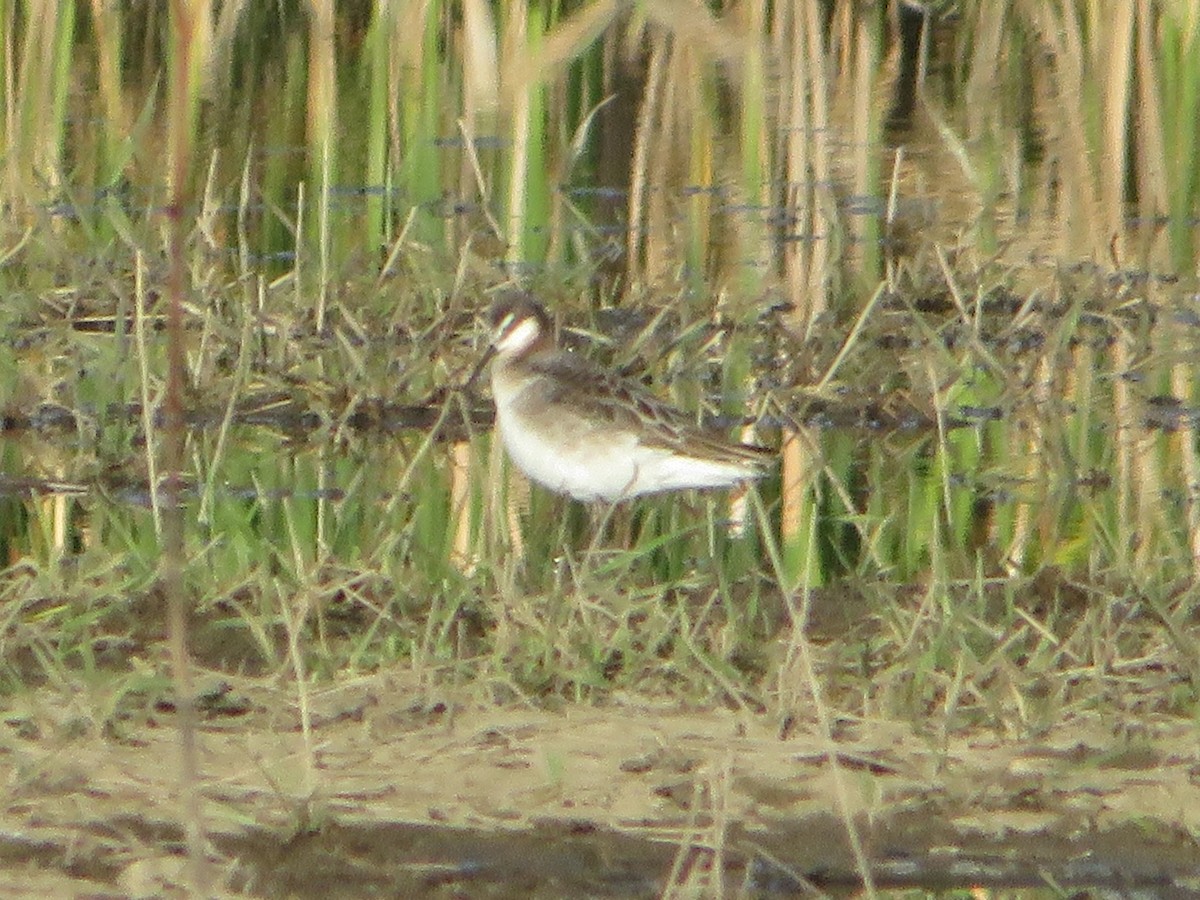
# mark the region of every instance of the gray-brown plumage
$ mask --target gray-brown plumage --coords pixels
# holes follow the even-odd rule
[[[497,410],[497,427],[510,457],[534,482],[582,500],[615,501],[663,491],[727,486],[759,477],[772,452],[765,448],[732,442],[717,432],[696,426],[690,417],[586,358],[556,348],[551,321],[541,305],[524,296],[501,299],[492,307],[493,340],[492,384]]]

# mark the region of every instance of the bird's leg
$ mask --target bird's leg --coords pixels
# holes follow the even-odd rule
[[[592,535],[586,550],[575,582],[577,589],[585,584],[590,577],[593,563],[598,555],[601,543],[611,520],[621,500],[613,501],[597,501],[587,504],[590,528]]]
[[[598,550],[599,542],[613,519],[615,511],[636,483],[638,474],[636,468],[625,488],[616,499],[609,501],[597,501],[588,504],[589,514],[593,531],[593,538],[588,550],[589,556]],[[625,519],[626,527],[622,542],[623,547],[630,539],[628,519]]]
[[[619,504],[620,500],[613,501],[597,501],[588,505],[589,517],[592,533],[592,537],[587,550],[589,556],[598,551],[601,542]]]

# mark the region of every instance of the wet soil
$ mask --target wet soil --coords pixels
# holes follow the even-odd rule
[[[1141,720],[1136,735],[1082,712],[1033,737],[983,732],[928,737],[914,723],[842,720],[836,724],[836,770],[830,765],[830,746],[806,714],[792,719],[784,735],[773,717],[729,710],[689,709],[633,696],[601,707],[554,710],[501,707],[448,694],[426,695],[407,677],[379,676],[323,690],[313,698],[312,754],[306,753],[294,696],[253,682],[232,685],[241,713],[206,721],[200,743],[213,872],[226,892],[295,897],[433,896],[459,897],[660,896],[667,887],[761,897],[853,892],[859,881],[838,796],[845,796],[879,886],[941,888],[974,884],[1142,887],[1159,896],[1189,896],[1200,883],[1200,766],[1195,723],[1165,717]],[[0,824],[0,880],[9,896],[163,896],[179,891],[184,866],[178,806],[176,733],[169,713],[102,734],[90,724],[86,698],[42,690],[8,712],[0,746],[0,770],[8,787]]]

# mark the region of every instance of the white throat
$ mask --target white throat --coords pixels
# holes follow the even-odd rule
[[[494,342],[496,353],[504,355],[518,355],[528,348],[538,338],[541,328],[536,318],[527,317],[511,328],[501,333]],[[503,323],[502,328],[508,324]]]

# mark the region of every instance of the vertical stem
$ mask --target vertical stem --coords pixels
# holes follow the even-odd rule
[[[165,481],[162,525],[161,578],[168,609],[168,629],[180,749],[180,795],[188,848],[191,887],[194,894],[204,894],[208,883],[202,813],[199,790],[194,693],[188,644],[187,609],[183,583],[183,512],[179,490],[184,456],[184,413],[182,396],[185,371],[182,312],[186,289],[184,216],[187,208],[196,91],[194,83],[198,28],[207,18],[209,0],[174,0],[172,7],[174,50],[170,84],[168,134],[169,171],[168,202],[169,260],[167,334],[168,369],[162,421]]]
[[[507,242],[506,260],[512,272],[520,271],[528,260],[525,240],[527,233],[528,192],[527,176],[530,154],[531,94],[537,87],[532,84],[518,86],[511,96],[512,108],[512,145],[508,203],[505,227]],[[505,51],[508,58],[525,51],[528,39],[529,20],[528,6],[523,3],[514,3],[509,6],[505,40]]]
[[[630,293],[641,284],[646,273],[643,257],[647,224],[647,198],[649,191],[648,167],[654,129],[662,122],[659,103],[664,77],[664,71],[669,55],[668,39],[656,35],[650,54],[650,59],[631,161],[629,205],[628,218],[626,291]]]
[[[334,35],[334,10],[332,0],[313,0],[309,5],[311,21],[309,35],[308,104],[307,141],[309,156],[310,184],[317,190],[318,246],[320,273],[317,298],[316,325],[318,332],[323,332],[326,324],[331,249],[330,245],[329,214],[330,191],[333,178],[334,149],[333,145],[336,135],[336,101]],[[303,241],[303,232],[298,232],[297,244]]]

